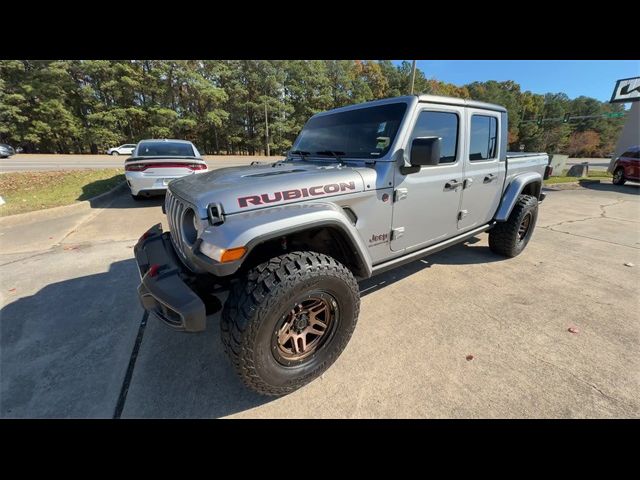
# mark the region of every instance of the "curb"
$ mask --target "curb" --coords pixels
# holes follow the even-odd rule
[[[68,205],[61,206],[19,214],[11,215],[4,217],[0,217],[0,226],[9,226],[26,222],[44,217],[49,218],[60,216],[69,213],[80,212],[86,209],[97,208],[90,204],[97,202],[103,202],[117,196],[127,185],[125,180],[108,191],[89,199]]]
[[[559,187],[566,186],[579,186],[583,183],[601,183],[601,179],[584,179],[579,181],[571,182],[563,182],[545,185],[543,183],[543,188],[550,189],[555,189]]]

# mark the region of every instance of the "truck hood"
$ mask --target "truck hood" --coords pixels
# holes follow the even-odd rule
[[[337,163],[285,162],[278,162],[273,164],[266,164],[218,169],[207,173],[185,177],[172,181],[168,187],[171,192],[195,206],[202,218],[206,215],[207,206],[212,203],[221,204],[225,214],[243,212],[283,204],[324,198],[364,191],[364,182],[356,167],[345,166]]]

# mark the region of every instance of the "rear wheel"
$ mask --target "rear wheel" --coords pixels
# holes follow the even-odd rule
[[[329,256],[312,252],[292,252],[269,260],[252,269],[232,289],[224,307],[221,323],[221,336],[226,351],[240,377],[249,388],[266,395],[283,395],[292,392],[310,382],[331,366],[344,349],[354,330],[359,312],[359,290],[356,280],[347,268]]]
[[[614,171],[613,178],[613,183],[616,185],[623,185],[626,181],[624,174],[624,170],[621,166]]]
[[[489,231],[489,247],[494,252],[509,257],[514,257],[521,253],[528,243],[533,233],[537,219],[538,209],[538,201],[536,197],[528,195],[520,195],[507,221],[498,223]]]

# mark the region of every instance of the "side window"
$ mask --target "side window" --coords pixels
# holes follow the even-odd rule
[[[469,161],[475,161],[493,159],[496,157],[497,149],[497,118],[492,116],[476,115],[472,115],[470,130],[470,140]]]
[[[458,133],[458,115],[454,113],[430,111],[424,111],[420,113],[412,134],[411,140],[418,137],[436,136],[441,138],[440,143],[441,156],[439,164],[456,162],[457,155]]]

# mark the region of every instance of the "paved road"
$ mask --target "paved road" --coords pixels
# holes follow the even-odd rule
[[[122,168],[126,156],[115,157],[107,155],[39,155],[19,154],[7,159],[0,159],[0,173],[15,171],[41,171],[83,169]],[[284,157],[244,156],[204,156],[205,160],[210,168],[245,165],[255,160],[274,161]]]
[[[636,185],[615,186],[604,183],[583,187],[563,185],[550,192],[541,207],[536,233],[523,255],[507,260],[490,253],[486,235],[361,283],[362,303],[358,327],[344,353],[322,378],[283,399],[265,398],[247,391],[233,373],[220,345],[217,315],[209,318],[209,328],[202,334],[178,334],[150,317],[147,322],[134,292],[139,280],[131,249],[137,238],[153,223],[164,222],[159,198],[136,203],[124,193],[111,202],[71,214],[45,212],[36,222],[7,217],[0,220],[0,362],[0,416],[5,417],[136,417],[259,417],[415,418],[544,417],[639,418],[640,414],[640,315],[637,286],[640,281],[640,188]],[[127,369],[134,356],[132,375],[127,377]],[[575,325],[577,334],[566,331]]]
[[[91,168],[89,169],[121,168],[126,156],[113,157],[108,155],[41,155],[19,154],[7,159],[0,159],[0,173],[15,171],[59,170]],[[210,168],[244,165],[256,160],[273,161],[284,157],[244,156],[204,156]],[[605,170],[609,164],[609,159],[594,159],[570,158],[567,163],[568,166],[586,161],[593,170]]]

